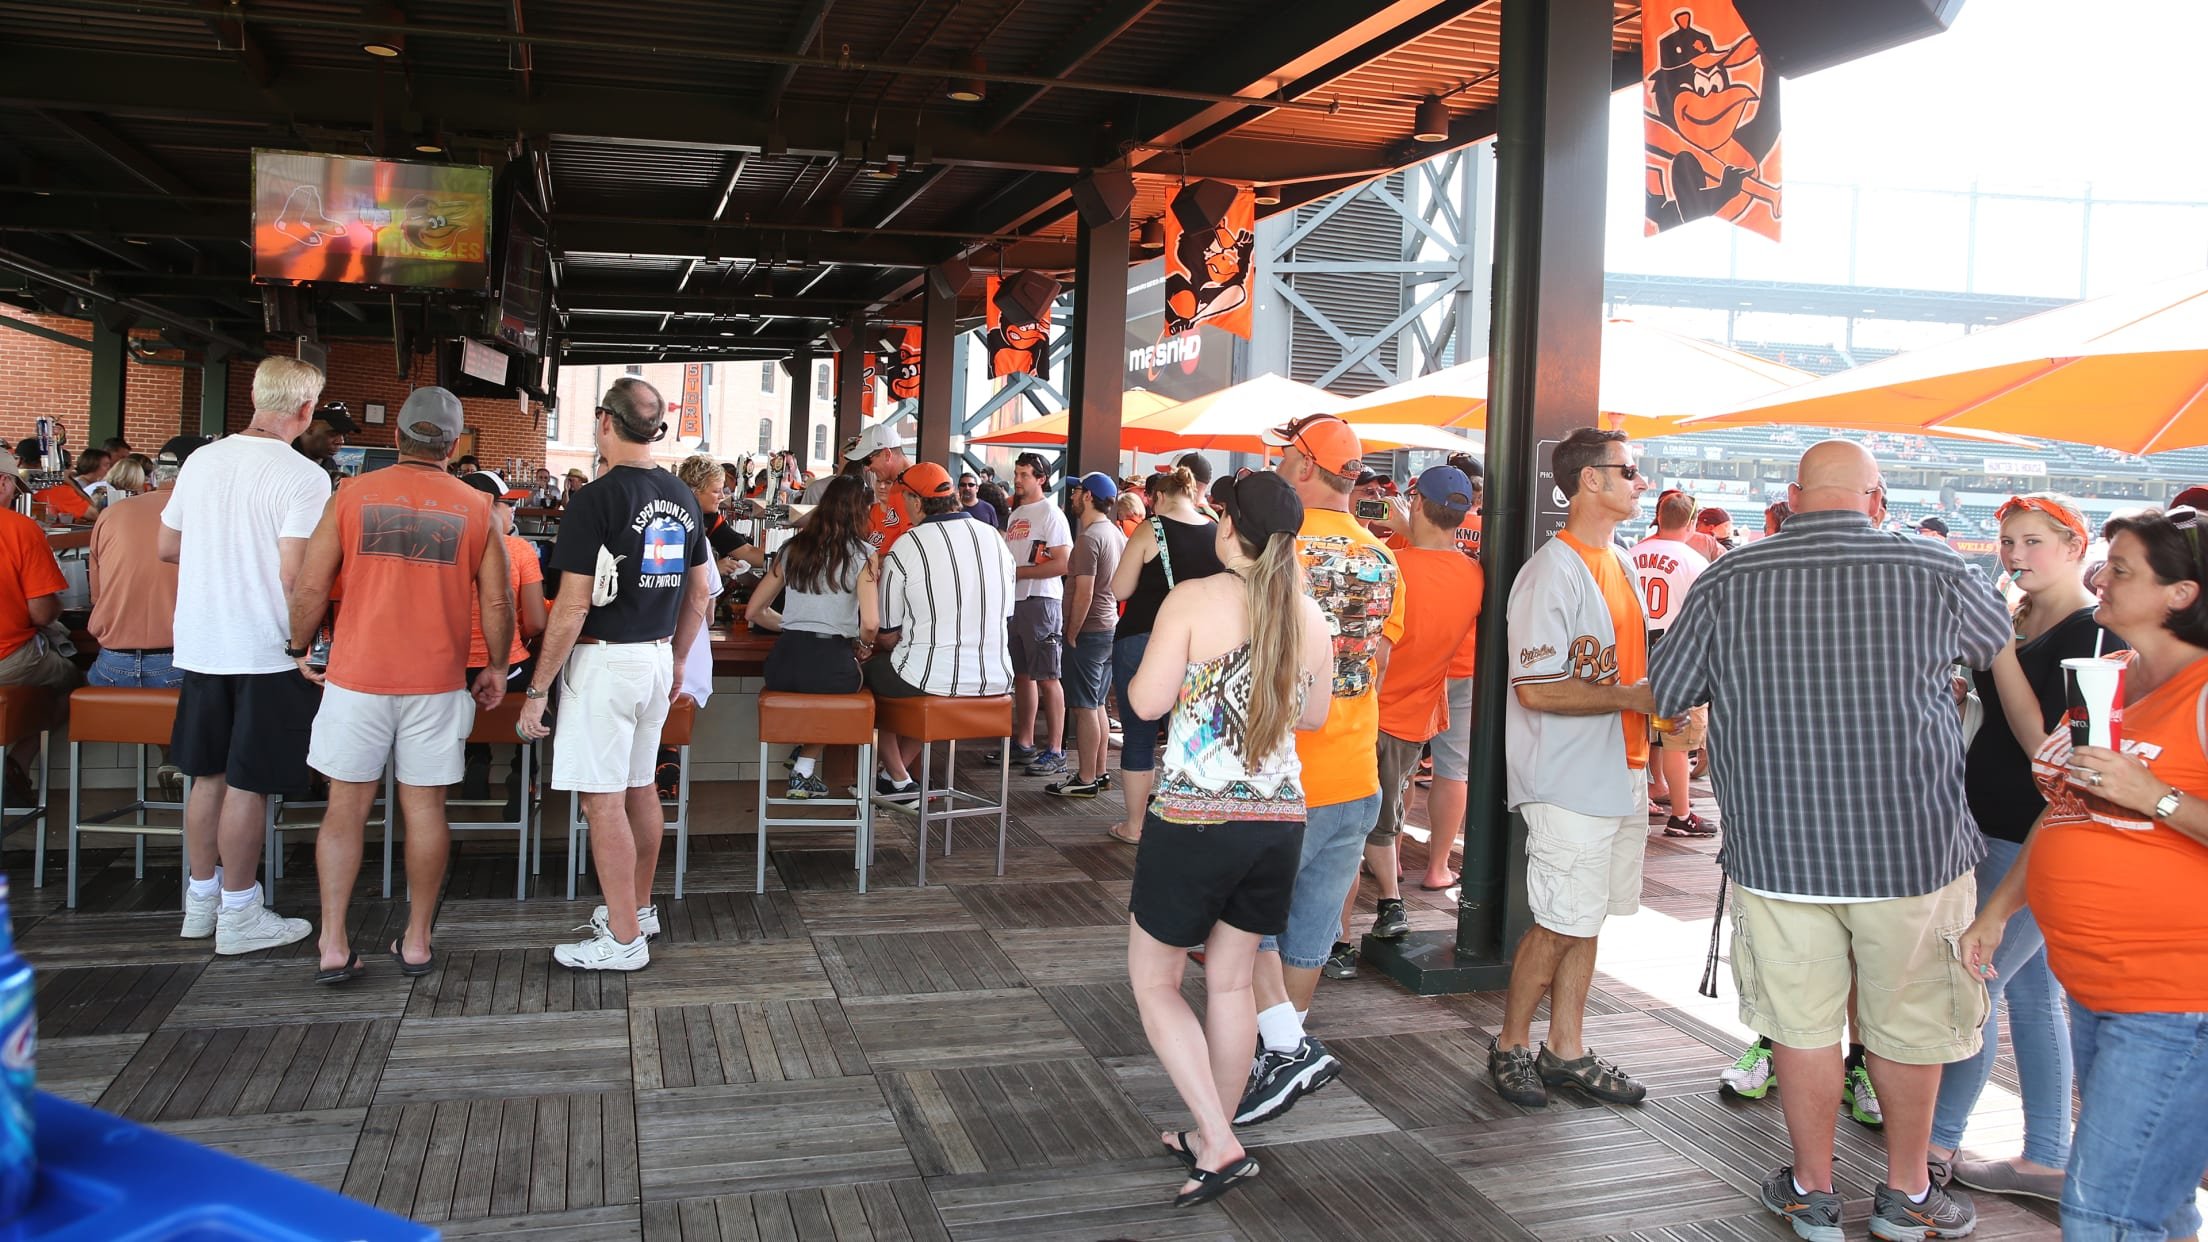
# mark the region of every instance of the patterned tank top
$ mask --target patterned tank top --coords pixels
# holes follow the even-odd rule
[[[1300,764],[1291,733],[1252,769],[1242,761],[1250,705],[1252,674],[1249,647],[1246,642],[1213,659],[1188,664],[1181,693],[1169,719],[1167,740],[1150,809],[1164,822],[1206,824],[1233,821],[1302,821],[1306,817]]]

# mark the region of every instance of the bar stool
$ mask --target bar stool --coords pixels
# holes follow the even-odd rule
[[[33,777],[35,801],[12,815],[7,809],[5,765],[0,762],[0,836],[36,819],[38,826],[36,853],[34,861],[34,887],[43,887],[48,803],[47,790],[50,735],[60,697],[52,691],[38,686],[0,686],[0,751],[35,735],[40,741],[38,762]]]
[[[87,687],[72,692],[70,721],[67,846],[67,907],[76,908],[79,885],[79,836],[85,833],[128,834],[136,838],[136,877],[143,879],[146,836],[176,837],[182,845],[184,802],[150,801],[147,789],[147,752],[149,747],[170,744],[180,692],[174,688]],[[82,774],[82,746],[91,741],[137,746],[136,801],[86,819],[81,810]],[[148,811],[174,812],[179,818],[175,825],[148,823]],[[126,814],[133,817],[130,823],[113,823]]]
[[[950,853],[953,824],[960,818],[995,816],[998,826],[996,875],[1004,875],[1009,783],[1009,740],[1012,732],[1013,698],[1008,695],[976,697],[922,696],[878,699],[875,715],[881,729],[923,742],[919,800],[916,807],[875,793],[874,773],[861,772],[870,800],[890,809],[917,816],[919,844],[916,884],[924,885],[931,823],[942,823],[946,857]],[[976,793],[956,789],[956,748],[959,740],[1001,740],[1000,785],[994,802]],[[937,791],[932,780],[932,743],[949,742],[946,787]],[[930,809],[940,799],[946,805],[940,810]],[[961,800],[974,805],[960,807]]]
[[[674,899],[681,900],[687,865],[687,842],[691,779],[690,749],[697,711],[695,700],[679,695],[672,704],[662,728],[660,746],[677,748],[679,773],[676,798],[672,801],[661,798],[662,809],[672,806],[676,817],[666,822],[677,834],[677,854],[674,891]],[[589,826],[580,809],[580,795],[571,792],[569,802],[567,899],[575,900],[578,878],[588,867],[587,837]]]
[[[761,692],[758,702],[759,750],[759,783],[756,893],[766,892],[767,834],[770,826],[853,827],[855,831],[855,860],[859,893],[865,894],[872,856],[871,805],[868,797],[802,799],[769,797],[770,748],[777,745],[857,745],[859,779],[871,782],[876,705],[873,695],[865,690],[847,694],[806,694],[786,692]],[[770,818],[770,806],[851,807],[849,818]]]
[[[517,863],[516,900],[526,899],[528,877],[541,869],[541,833],[537,837],[535,861],[530,857],[535,804],[533,780],[534,744],[521,742],[515,732],[525,698],[520,692],[508,693],[497,708],[487,711],[477,709],[467,743],[516,745],[520,753],[513,773],[519,789],[516,819],[454,821],[448,817],[448,828],[454,832],[492,831],[517,833]],[[504,808],[507,800],[494,798],[466,799],[447,797],[447,807]],[[392,833],[386,833],[384,849],[387,874],[392,866]]]

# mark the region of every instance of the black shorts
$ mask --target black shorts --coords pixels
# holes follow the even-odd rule
[[[925,692],[907,682],[896,672],[887,651],[881,651],[863,665],[865,683],[877,699],[887,698],[891,699],[924,697]]]
[[[172,738],[170,760],[189,778],[223,776],[231,787],[250,793],[298,796],[307,792],[309,780],[306,758],[313,722],[320,703],[320,690],[296,671],[233,675],[184,672]]]
[[[862,688],[862,677],[850,638],[799,631],[785,631],[779,635],[765,660],[763,686],[765,691],[811,694],[851,694]]]
[[[1147,813],[1136,857],[1129,910],[1142,930],[1165,945],[1184,948],[1204,944],[1218,922],[1257,935],[1278,935],[1285,930],[1298,869],[1304,825],[1300,822],[1244,821],[1205,825],[1176,824]]]

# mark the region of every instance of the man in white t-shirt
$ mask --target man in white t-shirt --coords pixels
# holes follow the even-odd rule
[[[287,595],[331,494],[330,481],[320,466],[289,447],[311,422],[324,380],[321,370],[296,359],[270,356],[254,372],[254,419],[246,430],[200,448],[186,461],[160,519],[159,555],[179,565],[176,616],[173,664],[184,672],[172,741],[172,762],[193,781],[184,819],[189,880],[182,936],[214,939],[217,954],[234,955],[293,943],[312,931],[307,920],[281,918],[265,906],[257,879],[268,795],[303,795],[307,787],[306,749],[320,694],[299,672],[294,660],[308,651],[290,648]]]
[[[1016,460],[1013,477],[1016,506],[1011,515],[1005,539],[1016,570],[1010,644],[1015,684],[1015,712],[1011,762],[1025,765],[1029,775],[1062,775],[1067,767],[1062,747],[1065,708],[1061,680],[1063,582],[1069,568],[1072,534],[1065,516],[1044,494],[1052,467],[1037,453],[1021,453]],[[1038,708],[1044,725],[1038,740]]]
[[[1656,505],[1657,531],[1630,549],[1647,618],[1648,641],[1652,650],[1696,579],[1709,567],[1709,559],[1691,544],[1697,510],[1694,498],[1678,490],[1665,492]],[[1691,752],[1705,744],[1707,726],[1707,706],[1697,706],[1658,733],[1659,748],[1652,765],[1650,796],[1653,803],[1668,803],[1670,811],[1664,834],[1673,837],[1708,837],[1716,832],[1692,811],[1690,781]]]

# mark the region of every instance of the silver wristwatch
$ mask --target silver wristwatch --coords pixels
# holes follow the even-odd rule
[[[2157,820],[2166,819],[2178,810],[2183,794],[2181,790],[2173,787],[2153,806],[2152,813]]]

